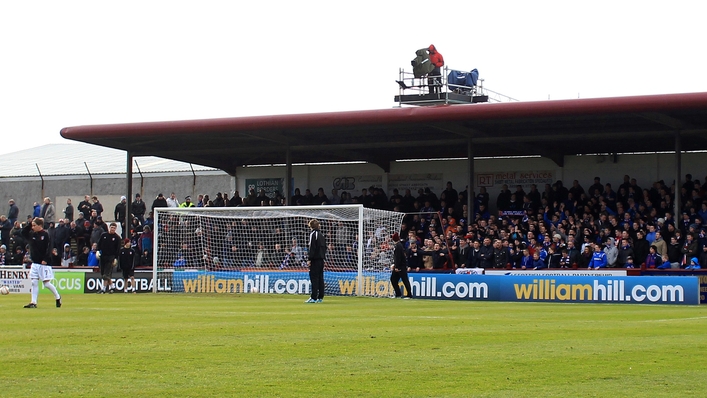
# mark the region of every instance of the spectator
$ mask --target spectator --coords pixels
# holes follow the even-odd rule
[[[632,257],[635,255],[633,248],[629,244],[627,239],[622,239],[620,248],[618,250],[616,265],[618,267],[625,267],[627,262],[628,257]]]
[[[5,215],[0,215],[0,240],[2,245],[9,246],[10,242],[10,238],[13,225]]]
[[[703,244],[698,259],[699,257],[699,263],[702,268],[707,268],[707,244]]]
[[[50,197],[44,197],[44,204],[41,208],[40,213],[40,217],[44,219],[45,225],[49,225],[49,224],[54,222],[55,218],[55,207],[52,203]]]
[[[88,246],[84,246],[82,249],[81,253],[76,256],[75,263],[76,266],[81,266],[83,267],[88,266],[88,262],[90,249]],[[95,253],[94,256],[95,258]]]
[[[42,207],[38,202],[34,202],[33,205],[33,212],[32,214],[27,216],[27,222],[31,222],[32,219],[38,217],[40,217],[41,213]]]
[[[491,244],[491,239],[487,237],[483,239],[483,244],[480,248],[479,253],[479,267],[481,268],[488,269],[492,268],[494,257],[494,249]]]
[[[131,205],[131,211],[134,217],[135,217],[140,221],[140,225],[144,223],[144,217],[146,210],[146,206],[145,202],[141,198],[141,194],[137,193],[134,200]]]
[[[159,193],[155,200],[153,202],[151,208],[152,212],[156,208],[164,208],[169,207],[167,201],[162,193]]]
[[[689,265],[690,261],[693,257],[697,257],[699,255],[698,244],[693,235],[688,233],[685,240],[684,244],[682,245],[681,252],[682,256],[681,263],[683,265]]]
[[[655,236],[655,240],[653,241],[653,245],[655,245],[657,249],[657,254],[662,257],[665,254],[667,254],[667,244],[664,239],[663,240],[662,234],[660,231],[656,231]]]
[[[634,259],[637,265],[641,265],[648,254],[649,249],[651,244],[645,239],[643,230],[638,230],[635,237],[633,244],[634,255]]]
[[[19,216],[19,209],[15,203],[14,199],[9,199],[8,204],[9,204],[9,208],[7,216],[12,225],[18,220]]]
[[[594,177],[594,184],[590,187],[588,192],[590,197],[599,195],[604,190],[604,186],[601,184],[601,180],[600,177]]]
[[[605,268],[608,264],[607,259],[607,255],[602,249],[601,245],[595,243],[594,248],[594,253],[589,263],[588,268],[591,269],[596,269]]]
[[[496,240],[493,245],[494,247],[492,256],[493,260],[494,268],[501,269],[506,269],[510,264],[509,255],[508,250],[502,247],[501,240]]]
[[[118,222],[121,227],[121,235],[124,240],[127,236],[127,230],[125,221],[127,214],[127,199],[125,196],[121,196],[120,202],[115,206],[114,213],[114,221]]]
[[[243,200],[240,196],[239,191],[235,191],[229,202],[229,206],[234,207],[240,206],[243,204]]]
[[[270,200],[270,199],[267,195],[264,189],[261,188],[256,199],[256,206],[267,206]],[[214,205],[217,206],[218,196],[220,194],[217,194],[217,198],[215,202]],[[317,204],[315,200],[313,203],[310,199],[310,204]]]
[[[139,245],[140,250],[142,253],[147,252],[151,257],[153,250],[153,233],[151,227],[148,225],[144,225],[143,232],[140,236]]]
[[[606,245],[604,249],[606,256],[606,267],[615,267],[617,262],[618,256],[618,250],[615,239],[611,237],[607,239]]]
[[[67,198],[66,206],[63,212],[64,214],[64,218],[66,218],[70,224],[74,219],[74,208],[72,204],[71,198]]]
[[[26,254],[22,246],[16,246],[15,249],[14,254],[10,257],[9,264],[12,265],[22,265],[24,261],[25,255]]]
[[[185,199],[185,201],[181,204],[178,206],[184,208],[195,207],[194,203],[191,201],[191,197],[190,196],[186,196]]]
[[[174,192],[173,191],[170,195],[170,197],[166,199],[166,202],[167,206],[165,207],[169,207],[174,208],[179,207],[179,203]],[[219,195],[220,197],[220,192]]]
[[[681,267],[680,266],[682,261],[682,247],[676,236],[670,237],[670,243],[667,247],[667,252],[668,260],[671,265],[671,268],[677,269]]]
[[[148,268],[146,267],[152,268],[153,264],[153,257],[151,253],[149,251],[145,250],[140,257],[140,266],[143,267]]]
[[[59,219],[54,231],[54,236],[53,247],[59,251],[63,251],[64,244],[69,243],[71,235],[71,229],[69,224],[63,219]]]
[[[649,249],[649,253],[646,257],[644,262],[645,268],[649,269],[656,268],[662,264],[662,260],[661,256],[657,252],[657,247],[653,244]]]
[[[303,205],[302,200],[303,200],[303,196],[301,195],[300,190],[299,188],[295,188],[294,193],[290,200],[290,205],[294,206],[297,205]]]
[[[73,265],[76,259],[76,257],[75,253],[71,250],[71,246],[69,243],[65,243],[63,246],[61,258],[61,267],[69,268],[68,267],[72,265]]]
[[[84,199],[84,200],[79,203],[78,207],[78,211],[82,213],[85,219],[90,219],[92,207],[90,201],[90,196],[85,194]]]
[[[497,198],[496,204],[498,211],[507,211],[510,204],[511,198],[511,193],[508,189],[508,185],[504,184]]]
[[[103,213],[104,209],[97,196],[94,195],[92,198],[93,203],[91,206],[91,210],[95,210],[97,214],[98,217],[102,216],[102,211]]]
[[[216,207],[224,207],[225,202],[223,196],[221,192],[216,193],[216,197],[213,201],[213,206]],[[169,205],[169,201],[168,199],[168,203]]]

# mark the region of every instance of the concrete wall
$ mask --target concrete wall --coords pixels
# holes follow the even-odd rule
[[[534,182],[542,192],[545,181],[562,180],[568,187],[575,178],[586,189],[597,175],[603,183],[609,182],[616,187],[622,183],[624,173],[636,178],[640,187],[649,187],[654,181],[662,179],[669,185],[675,180],[675,154],[649,154],[645,155],[621,155],[615,160],[608,156],[570,156],[565,158],[565,167],[561,168],[547,158],[493,159],[476,159],[475,166],[477,185],[486,185],[493,203],[503,182],[520,181],[526,186]],[[339,187],[357,195],[370,185],[387,188],[390,194],[393,187],[429,187],[438,195],[451,180],[458,191],[465,190],[468,166],[464,159],[420,162],[397,162],[392,164],[390,173],[386,174],[378,167],[371,164],[293,166],[294,188],[310,189],[315,193],[320,186],[328,196],[334,187]],[[55,202],[58,217],[62,214],[67,198],[71,198],[75,207],[85,194],[94,194],[99,197],[110,220],[121,195],[126,195],[124,174],[93,176],[93,187],[88,175],[45,177],[44,186],[38,177],[16,178],[0,178],[0,214],[7,214],[7,200],[13,197],[19,207],[21,219],[31,213],[32,203],[48,196]],[[206,171],[197,173],[196,178],[190,173],[162,173],[146,174],[143,181],[136,172],[133,179],[133,193],[141,193],[149,208],[158,193],[169,194],[174,191],[181,203],[186,195],[194,197],[200,193],[208,193],[213,198],[217,192],[231,192],[238,190],[242,197],[246,195],[245,180],[251,178],[284,178],[285,167],[248,167],[238,169],[236,179],[222,172]],[[707,177],[707,153],[689,153],[682,156],[682,175],[690,173],[703,183]]]

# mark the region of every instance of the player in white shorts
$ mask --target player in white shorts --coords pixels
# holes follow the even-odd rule
[[[56,308],[61,307],[62,303],[61,298],[51,281],[54,277],[54,273],[51,265],[51,255],[52,249],[49,236],[43,227],[44,221],[42,218],[36,217],[22,229],[22,236],[28,241],[30,248],[30,258],[32,262],[30,273],[30,278],[32,282],[31,298],[31,302],[23,307],[26,308],[37,308],[37,302],[39,290],[39,280],[41,279],[45,287],[52,292],[56,300]]]

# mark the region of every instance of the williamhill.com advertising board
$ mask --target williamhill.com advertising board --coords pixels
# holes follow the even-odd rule
[[[544,276],[536,274],[531,276],[493,275],[415,274],[409,276],[414,297],[433,299],[502,301],[521,301],[595,303],[681,304],[692,305],[699,304],[699,289],[697,277],[636,277]],[[290,272],[185,272],[174,272],[172,291],[183,291],[189,293],[235,293],[250,292],[284,294],[310,294],[310,287],[308,273]],[[327,294],[342,295],[356,295],[359,282],[355,273],[326,272]],[[363,277],[361,283],[362,294],[376,296],[390,296],[394,293],[387,274],[370,274]]]

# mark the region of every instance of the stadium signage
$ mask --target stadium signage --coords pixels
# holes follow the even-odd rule
[[[515,276],[504,279],[501,288],[501,301],[536,301],[569,302],[616,303],[669,304],[686,304],[695,305],[699,303],[698,281],[696,277],[675,278],[671,277],[551,277],[526,276]]]
[[[699,278],[700,302],[702,304],[707,304],[707,271],[703,270],[697,270],[693,271],[689,270],[641,270],[639,275],[646,276],[670,276],[674,277],[695,276]]]
[[[514,187],[520,185],[524,188],[528,189],[532,185],[552,184],[555,179],[553,170],[528,170],[526,171],[510,171],[498,172],[476,173],[477,186],[490,188],[499,187],[505,184],[510,187]]]
[[[175,290],[190,293],[235,293],[252,292],[286,294],[309,294],[311,290],[311,284],[307,273],[285,273],[279,272],[268,273],[218,272],[195,272],[185,271],[174,273]]]
[[[153,291],[154,283],[152,272],[143,272],[135,271],[135,280],[138,293],[149,293]],[[83,293],[96,293],[102,289],[104,283],[99,273],[90,272],[85,274],[85,284],[83,284]],[[157,292],[170,292],[173,290],[172,285],[172,279],[171,274],[161,274],[161,277],[157,279]],[[125,282],[122,277],[122,273],[113,273],[112,278],[112,287],[117,292],[123,292],[126,287]]]
[[[590,270],[585,269],[581,270],[577,269],[555,270],[513,270],[491,269],[487,269],[482,272],[486,275],[526,276],[528,275],[548,277],[549,276],[587,276],[591,277],[602,276],[627,276],[627,271],[623,269],[612,269]]]
[[[281,178],[258,178],[256,179],[246,179],[246,185],[248,193],[251,189],[255,190],[255,194],[258,195],[261,189],[265,192],[266,196],[272,199],[275,198],[277,192],[281,193],[285,191],[283,190],[284,180]]]
[[[31,281],[29,278],[29,274],[30,270],[18,269],[13,270],[0,270],[0,286],[7,286],[11,294],[12,293],[30,293],[31,285]]]
[[[698,277],[675,278],[671,277],[557,276],[537,274],[524,276],[447,274],[411,274],[409,278],[413,295],[420,298],[463,300],[565,302],[582,303],[629,303],[652,304],[699,304]],[[308,274],[303,272],[211,272],[186,271],[173,273],[174,283],[173,291],[192,293],[238,293],[251,292],[281,294],[309,294],[311,290]],[[327,272],[327,293],[337,295],[357,295],[359,281],[355,272]],[[360,281],[362,293],[369,296],[392,296],[393,291],[388,274],[365,275]]]
[[[60,294],[82,294],[84,289],[83,288],[86,273],[82,272],[54,272],[55,279],[52,282]],[[49,290],[45,288],[41,281],[39,284],[39,293],[44,294],[52,294]]]
[[[29,270],[0,270],[0,279],[4,280],[7,279],[29,279]]]

